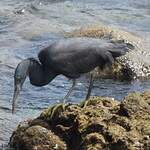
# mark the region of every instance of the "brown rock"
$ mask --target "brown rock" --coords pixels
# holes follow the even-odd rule
[[[56,113],[55,117],[51,117],[51,112],[54,107],[50,107],[41,114],[37,119],[26,121],[20,124],[17,129],[13,134],[10,140],[10,145],[15,148],[21,150],[42,150],[53,149],[66,150],[64,149],[73,150],[150,150],[150,91],[142,93],[132,93],[125,97],[123,101],[120,104],[119,102],[107,97],[92,97],[87,101],[79,105],[75,104],[69,105],[66,106],[64,112],[60,106]]]
[[[36,125],[37,126],[32,126],[28,128],[27,128],[22,132],[21,128],[17,129],[19,130],[15,132],[18,134],[14,134],[10,141],[12,146],[17,149],[22,150],[52,150],[56,149],[59,150],[63,150],[67,149],[65,142],[64,142],[56,135],[52,132],[50,131],[52,130],[47,130],[46,128]]]

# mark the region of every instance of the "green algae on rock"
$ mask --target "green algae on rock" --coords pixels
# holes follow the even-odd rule
[[[66,105],[65,110],[59,109],[52,119],[50,116],[52,107],[50,107],[43,112],[38,118],[21,123],[13,134],[10,140],[10,146],[19,148],[18,147],[22,149],[22,147],[27,150],[35,150],[33,149],[41,150],[42,148],[51,150],[55,149],[62,150],[60,149],[77,150],[138,150],[149,150],[150,148],[150,90],[143,93],[131,93],[127,96],[126,96],[122,102],[119,102],[109,97],[91,97],[84,106],[85,101],[81,104],[70,104]]]

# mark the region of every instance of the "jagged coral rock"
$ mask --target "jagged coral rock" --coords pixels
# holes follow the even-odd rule
[[[11,141],[13,144],[12,146],[17,149],[22,150],[54,150],[55,148],[59,150],[63,150],[67,149],[65,142],[61,141],[61,139],[52,132],[49,130],[45,128],[38,125],[33,126],[29,127],[24,130],[21,129],[24,127],[19,127],[18,129],[12,138]]]
[[[82,104],[70,104],[66,105],[65,110],[59,109],[53,118],[50,117],[51,113],[49,113],[53,107],[50,107],[43,112],[37,119],[27,121],[19,125],[17,130],[13,134],[10,140],[11,146],[15,147],[23,148],[27,150],[38,149],[38,150],[45,149],[51,149],[56,148],[60,149],[77,150],[129,150],[149,150],[150,148],[150,91],[147,91],[143,93],[132,93],[126,96],[122,102],[117,101],[112,98],[106,97],[92,97],[87,101],[82,102]]]

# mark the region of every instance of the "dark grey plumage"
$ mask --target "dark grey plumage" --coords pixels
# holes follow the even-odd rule
[[[133,49],[132,45],[123,42],[117,41],[103,40],[88,38],[73,38],[69,39],[64,39],[53,43],[48,47],[40,51],[38,55],[39,61],[34,58],[29,58],[19,63],[16,69],[14,79],[15,77],[15,89],[13,101],[13,110],[11,111],[14,111],[15,104],[15,100],[16,100],[20,90],[27,75],[28,76],[32,85],[38,86],[42,86],[46,85],[53,80],[56,76],[61,74],[71,79],[75,80],[76,78],[80,77],[81,74],[89,72],[99,65],[100,68],[104,68],[106,64],[107,65],[111,65],[114,61],[115,58],[125,54],[129,49]],[[72,88],[69,93],[71,93],[73,86]],[[75,81],[74,83],[73,85],[75,85]],[[89,92],[88,95],[90,95]]]
[[[82,73],[86,73],[90,71],[96,67],[96,66],[100,66],[102,68],[107,64],[112,64],[114,60],[115,57],[118,57],[124,54],[129,50],[127,44],[121,43],[111,43],[110,41],[94,39],[83,39],[78,38],[74,39],[62,40],[54,43],[40,52],[38,56],[41,63],[48,68],[54,72],[58,74],[62,74],[70,78],[78,78]]]

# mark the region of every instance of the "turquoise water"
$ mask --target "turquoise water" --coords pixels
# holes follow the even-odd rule
[[[0,145],[7,143],[12,132],[16,127],[19,122],[25,119],[36,117],[45,108],[50,104],[54,104],[63,98],[71,85],[71,82],[63,76],[59,76],[48,85],[44,87],[35,87],[30,84],[28,79],[25,83],[18,102],[16,114],[12,115],[11,112],[11,103],[13,92],[13,79],[14,69],[21,60],[28,57],[36,57],[41,48],[45,47],[54,41],[63,37],[63,32],[72,30],[82,26],[101,23],[122,29],[134,33],[142,38],[149,39],[150,37],[150,0],[126,0],[122,1],[118,0],[72,0],[68,1],[58,0],[21,0],[1,0],[0,3]],[[130,82],[125,82],[110,80],[96,80],[92,94],[92,95],[111,96],[119,100],[120,100],[130,92],[135,91],[143,91],[146,89],[150,89],[150,80],[146,80],[144,81],[138,80]],[[76,87],[69,100],[69,101],[74,103],[78,102],[82,99],[84,99],[87,89],[88,78],[83,77],[77,81],[78,83]]]

